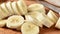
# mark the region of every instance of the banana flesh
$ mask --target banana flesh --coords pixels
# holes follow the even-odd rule
[[[6,6],[9,11],[11,14],[12,15],[14,15],[14,12],[12,8],[12,1],[11,3],[10,1],[6,3]]]
[[[20,15],[19,11],[17,7],[17,2],[12,2],[12,9],[13,9],[15,14]]]
[[[22,14],[20,15],[25,15],[28,11],[27,12],[27,7],[24,1],[25,0],[19,0],[18,2],[17,0],[17,5],[20,13]]]
[[[51,22],[54,22],[48,17],[46,17],[48,16],[42,13],[36,12],[31,12],[30,15],[36,19],[38,20],[38,25],[40,21],[40,24],[42,24],[49,28],[53,25],[55,24]],[[36,22],[36,24],[37,24],[37,23]]]
[[[24,22],[24,18],[22,16],[14,15],[10,17],[7,19],[6,27],[7,26],[9,28],[15,29],[21,26]]]
[[[41,4],[31,4],[28,8],[29,11],[31,12],[35,11],[34,12],[36,11],[37,13],[37,11],[41,13],[46,13],[45,10],[44,6]]]
[[[4,27],[6,24],[6,20],[0,20],[0,27]]]
[[[55,26],[56,28],[60,29],[60,16]]]
[[[21,30],[22,34],[39,34],[39,27],[35,25],[31,22],[26,22],[22,25]]]
[[[47,15],[55,24],[57,22],[58,18],[55,13],[51,10],[50,9]]]

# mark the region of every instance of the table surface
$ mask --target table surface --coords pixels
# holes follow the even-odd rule
[[[40,28],[40,33],[38,34],[60,34],[60,30],[56,29],[54,26],[50,28],[42,27],[44,28]],[[19,31],[14,30],[6,28],[0,28],[0,34],[21,34],[21,32]],[[26,1],[26,4],[29,5],[37,2],[33,1]],[[48,10],[48,9],[49,8],[45,9]]]

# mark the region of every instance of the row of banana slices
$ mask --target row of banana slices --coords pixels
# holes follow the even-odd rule
[[[31,5],[27,7],[23,0],[21,0],[16,2],[12,2],[2,3],[0,6],[0,19],[2,19],[8,16],[9,16],[8,19],[2,20],[0,20],[0,27],[4,27],[6,24],[6,28],[7,27],[12,29],[21,30],[22,34],[39,34],[40,28],[41,27],[42,29],[43,25],[49,28],[55,24],[56,24],[55,27],[60,29],[60,25],[59,21],[60,23],[60,18],[58,17],[57,17],[56,13],[51,10],[50,9],[47,15],[46,16],[46,12],[44,6],[41,4],[31,4]],[[25,16],[25,20],[24,17],[20,15],[24,15]],[[13,15],[11,16],[9,15]],[[29,12],[28,13],[28,11],[29,11]],[[14,14],[15,14],[15,15],[14,16]]]
[[[11,15],[15,15],[13,14],[18,15],[25,15],[27,12],[27,7],[24,1],[22,0],[18,0],[20,1],[9,2],[11,1],[4,3],[0,4],[0,19],[3,19]]]

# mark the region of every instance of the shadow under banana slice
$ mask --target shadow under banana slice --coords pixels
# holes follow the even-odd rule
[[[56,23],[58,19],[57,15],[51,10],[50,9],[47,15],[54,23]]]
[[[21,26],[24,22],[24,18],[22,16],[14,15],[10,17],[7,19],[6,27],[7,26],[8,28],[15,29],[19,27],[21,27]]]
[[[26,22],[22,25],[21,30],[22,34],[39,34],[39,26],[34,25],[32,22]]]
[[[24,1],[25,0],[21,0],[17,1],[17,3],[18,9],[21,14],[22,15],[23,15],[27,14],[28,10],[27,12],[27,6]]]
[[[53,21],[45,14],[37,12],[30,12],[30,14],[33,18],[37,19],[40,23],[41,24],[49,28],[53,25],[54,25]]]
[[[9,11],[9,14],[10,12],[12,16],[14,13],[13,9],[12,8],[12,1],[11,3],[10,1],[6,3],[6,6]]]
[[[37,11],[41,13],[46,13],[45,8],[42,4],[40,4],[34,3],[36,4],[32,4],[28,6],[28,10],[31,12],[35,11],[34,12],[36,11],[37,13]]]

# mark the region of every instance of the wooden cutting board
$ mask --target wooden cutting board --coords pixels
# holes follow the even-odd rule
[[[60,34],[60,30],[56,29],[53,25],[51,28],[45,28],[47,27],[40,28],[40,30],[39,34]],[[23,34],[19,31],[18,31],[6,28],[0,28],[0,34]],[[33,1],[26,1],[26,4],[29,5],[37,2]],[[47,11],[50,9],[46,8]]]

